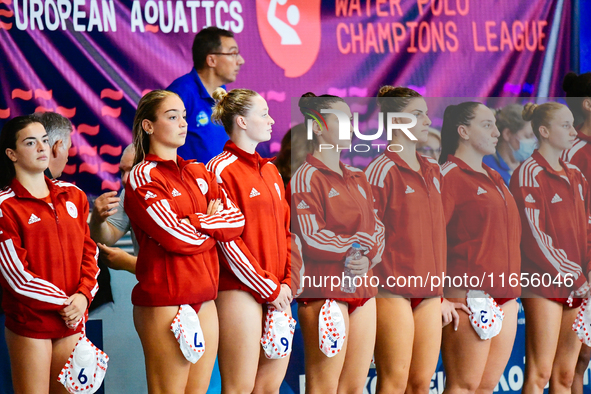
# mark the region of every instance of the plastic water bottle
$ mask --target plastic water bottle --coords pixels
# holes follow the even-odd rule
[[[356,291],[356,287],[354,284],[354,280],[355,276],[347,266],[351,260],[359,260],[362,256],[362,246],[358,243],[353,243],[351,247],[348,251],[346,255],[344,273],[343,278],[343,282],[341,286],[341,291],[347,293],[353,293]]]

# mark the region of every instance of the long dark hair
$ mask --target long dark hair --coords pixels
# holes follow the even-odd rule
[[[477,107],[482,104],[478,102],[466,102],[456,105],[450,105],[445,109],[441,131],[441,141],[442,149],[439,161],[440,164],[446,163],[448,155],[454,154],[459,146],[459,138],[458,128],[460,125],[469,126],[471,122],[475,117],[475,112]]]
[[[566,93],[566,101],[575,118],[575,126],[576,126],[584,122],[586,115],[582,107],[583,101],[584,100],[591,97],[591,72],[578,75],[574,72],[570,72],[564,77],[563,84],[563,89]]]
[[[19,131],[34,123],[41,123],[36,118],[30,115],[16,117],[8,121],[3,127],[0,133],[0,190],[10,185],[16,174],[14,164],[6,154],[6,149],[11,149],[16,150],[17,135]]]

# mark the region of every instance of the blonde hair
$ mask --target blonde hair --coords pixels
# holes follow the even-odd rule
[[[133,143],[135,154],[134,165],[144,160],[146,155],[150,149],[150,135],[143,129],[142,122],[145,119],[155,122],[157,117],[157,112],[160,106],[165,99],[172,96],[176,96],[180,98],[176,93],[165,90],[153,90],[142,97],[139,102],[135,115],[132,129],[133,135]]]
[[[251,98],[256,96],[259,94],[253,90],[245,89],[233,89],[228,92],[224,89],[219,87],[212,92],[212,96],[216,101],[211,118],[213,122],[223,126],[227,134],[231,136],[233,129],[234,120],[236,116],[247,116],[248,111],[252,108],[252,102]]]
[[[526,121],[531,121],[534,133],[539,141],[541,138],[539,128],[542,126],[549,127],[550,122],[555,113],[561,109],[567,108],[565,105],[554,102],[549,102],[539,105],[531,103],[527,103],[524,108],[522,114],[522,118]]]

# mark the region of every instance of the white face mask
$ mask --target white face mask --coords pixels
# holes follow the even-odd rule
[[[531,156],[538,145],[538,140],[534,136],[534,138],[523,139],[519,140],[519,150],[514,150],[511,148],[515,159],[520,162],[524,161]]]
[[[83,334],[77,343],[65,366],[61,370],[58,379],[65,387],[69,393],[76,394],[91,394],[96,392],[100,387],[104,379],[106,373],[109,357],[99,349]]]

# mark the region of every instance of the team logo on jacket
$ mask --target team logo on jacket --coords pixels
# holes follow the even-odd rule
[[[561,197],[556,193],[553,198],[552,197],[551,203],[557,203],[562,201]]]
[[[482,194],[487,193],[487,191],[480,187],[478,187],[477,194],[477,195],[481,195]]]
[[[440,188],[440,184],[437,178],[435,177],[433,177],[433,183],[439,193],[441,194]]]
[[[309,208],[308,203],[307,205],[303,199],[297,206],[297,209],[309,209],[310,207]]]
[[[197,126],[204,126],[208,124],[209,122],[209,118],[206,112],[201,110],[197,116]]]
[[[329,191],[328,197],[331,198],[339,195],[339,193],[333,188],[331,188],[330,193]]]
[[[407,187],[405,191],[405,195],[406,194],[414,193],[415,192],[414,189],[412,189],[408,184]]]
[[[251,198],[261,195],[260,194],[255,188],[252,188],[252,189],[249,196]]]
[[[367,200],[367,198],[365,190],[359,185],[358,184],[358,189],[362,196]]]
[[[525,199],[525,202],[531,203],[535,203],[536,202],[532,195],[530,194],[528,194]]]
[[[77,208],[74,203],[70,202],[72,201],[67,201],[66,204],[66,208],[69,215],[73,218],[77,218],[78,216],[78,212]]]
[[[584,201],[584,199],[583,188],[581,184],[579,184],[579,190],[581,199]],[[0,213],[0,218],[1,216],[1,211]]]
[[[176,197],[181,196],[181,193],[176,190],[176,188],[173,188],[172,194],[171,192],[172,197]]]
[[[282,199],[281,194],[280,188],[278,184],[276,182],[274,185],[277,192],[279,196],[280,201]]]
[[[28,221],[28,224],[32,224],[40,221],[40,217],[39,219],[36,215],[32,214],[31,215]]]
[[[150,191],[146,191],[148,192],[146,193],[144,199],[147,200],[151,198],[156,198],[157,196],[156,194]]]
[[[201,178],[197,178],[196,181],[198,186],[203,194],[205,196],[208,191],[208,186],[207,182],[203,179]]]

